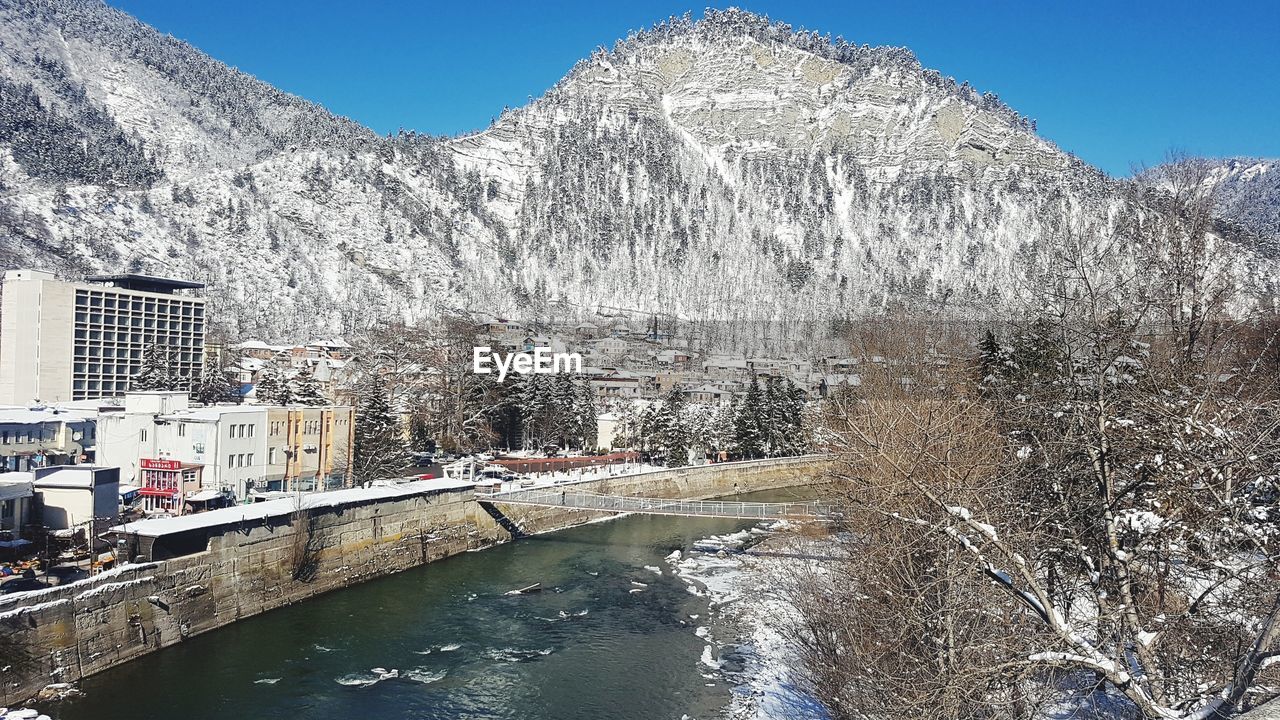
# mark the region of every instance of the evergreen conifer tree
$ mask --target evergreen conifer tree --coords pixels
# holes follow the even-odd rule
[[[268,363],[259,373],[255,390],[255,394],[258,403],[264,405],[281,406],[290,405],[294,401],[292,388],[280,369],[275,363]]]
[[[192,400],[207,406],[222,403],[238,403],[241,398],[238,388],[227,369],[220,366],[215,356],[210,356],[203,367],[201,375],[197,382],[192,386]]]
[[[747,460],[764,456],[766,439],[764,429],[763,407],[764,401],[762,392],[756,377],[752,376],[747,392],[736,410],[734,424],[734,441],[739,455]]]
[[[353,479],[358,483],[395,477],[402,473],[411,463],[411,456],[398,420],[388,400],[385,389],[381,382],[375,379],[365,382],[357,391],[357,401],[355,411],[354,444],[352,450],[352,467]]]
[[[310,406],[320,406],[329,405],[330,401],[325,395],[318,381],[312,373],[300,373],[294,380],[291,387],[292,401],[298,404]]]
[[[174,365],[173,353],[169,346],[158,343],[154,343],[146,348],[141,359],[140,369],[130,380],[130,389],[136,391],[164,391],[177,389],[178,383],[178,377]]]
[[[656,413],[656,439],[666,457],[667,467],[680,467],[688,464],[690,437],[684,411],[684,399],[681,391],[677,387],[666,395]]]
[[[579,376],[575,379],[576,387],[574,409],[575,421],[577,426],[576,431],[583,451],[595,450],[597,446],[597,414],[595,393],[587,377]]]

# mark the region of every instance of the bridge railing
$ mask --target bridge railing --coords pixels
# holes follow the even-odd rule
[[[829,517],[832,511],[830,507],[815,502],[803,503],[773,503],[720,500],[687,500],[605,495],[574,490],[532,488],[493,493],[477,493],[480,499],[498,503],[522,504],[627,513],[728,517],[751,519],[779,519],[812,520]]]

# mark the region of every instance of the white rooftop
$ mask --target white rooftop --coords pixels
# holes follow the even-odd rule
[[[0,406],[0,424],[34,424],[56,422],[76,422],[85,420],[92,417],[94,413],[78,409],[67,409],[56,407],[31,408],[19,406]]]
[[[33,496],[33,472],[9,472],[0,474],[0,501]]]
[[[267,518],[284,516],[301,509],[327,508],[350,503],[401,497],[452,490],[474,489],[474,482],[446,479],[434,479],[403,483],[380,485],[364,488],[354,488],[306,494],[299,496],[260,502],[176,517],[147,519],[112,527],[113,532],[155,537],[243,522],[260,521]]]

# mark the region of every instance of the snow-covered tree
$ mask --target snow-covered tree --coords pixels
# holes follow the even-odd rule
[[[137,391],[168,391],[189,389],[190,379],[180,374],[173,349],[161,343],[153,343],[147,347],[142,356],[139,371],[130,378],[130,389]]]
[[[662,457],[668,467],[677,467],[687,465],[689,461],[689,450],[693,441],[685,410],[685,404],[683,394],[679,388],[675,388],[662,398],[660,402],[653,404],[648,411],[644,430],[649,448]]]
[[[804,417],[804,393],[788,378],[771,376],[766,379],[762,396],[763,408],[763,433],[767,454],[774,457],[795,455],[804,451],[806,444],[803,425]]]
[[[737,454],[743,458],[750,459],[764,456],[767,451],[767,421],[764,396],[756,377],[753,374],[746,392],[736,408],[734,423],[734,442]]]
[[[302,405],[315,406],[322,406],[331,404],[330,400],[325,394],[318,380],[309,372],[301,372],[291,381],[291,402]]]
[[[1280,594],[1276,480],[1280,451],[1280,383],[1267,359],[1278,335],[1265,318],[1226,322],[1231,288],[1222,268],[1232,259],[1205,257],[1193,235],[1211,227],[1186,217],[1195,207],[1164,217],[1123,218],[1116,232],[1086,227],[1066,237],[1029,317],[983,339],[973,366],[916,356],[886,364],[885,382],[866,384],[832,408],[831,423],[845,451],[832,489],[858,538],[849,538],[845,559],[822,578],[800,578],[791,594],[804,620],[788,630],[801,648],[810,679],[835,717],[986,717],[995,706],[1022,717],[1067,693],[1076,704],[1122,703],[1128,716],[1158,718],[1222,718],[1275,693],[1267,669],[1280,654]],[[1135,244],[1158,258],[1141,271],[1127,272],[1120,256]],[[933,338],[918,337],[913,345],[932,348]]]
[[[222,367],[215,356],[211,356],[206,360],[201,376],[192,388],[192,401],[207,405],[213,405],[221,403],[239,403],[242,398],[238,385],[233,378],[234,370]]]
[[[269,362],[259,371],[254,391],[257,402],[262,405],[285,406],[294,402],[293,388],[281,369],[275,362]]]
[[[352,449],[352,477],[356,483],[398,477],[412,463],[404,431],[387,398],[385,385],[375,378],[368,378],[357,390],[354,425],[354,441]]]

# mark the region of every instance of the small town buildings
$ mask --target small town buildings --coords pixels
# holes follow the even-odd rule
[[[719,407],[732,405],[734,400],[734,393],[712,385],[703,385],[683,390],[686,397],[691,402]]]
[[[633,399],[641,397],[643,385],[640,377],[633,373],[623,370],[613,370],[601,375],[590,376],[589,382],[595,391],[598,400],[605,402],[618,399]]]
[[[602,354],[616,357],[620,357],[626,354],[629,349],[629,343],[625,340],[619,337],[608,337],[598,340],[595,344],[596,351]]]
[[[264,361],[269,361],[290,357],[293,346],[287,345],[272,345],[256,340],[249,340],[235,346],[243,357],[252,358]]]
[[[176,515],[183,514],[188,506],[188,498],[194,497],[201,491],[203,465],[167,459],[144,458],[139,460],[139,477],[140,487],[139,494],[143,500],[141,508],[146,514],[165,513]]]
[[[660,367],[667,368],[683,369],[687,368],[692,357],[689,353],[682,350],[674,349],[665,349],[657,352],[654,357],[656,365]]]
[[[119,468],[79,465],[40,468],[33,471],[33,490],[41,511],[41,524],[52,530],[84,530],[93,537],[99,529],[104,530],[119,519]]]
[[[844,374],[828,374],[823,376],[819,383],[817,390],[819,397],[824,398],[828,397],[833,393],[843,387],[848,388],[855,388],[861,386],[862,382],[861,376],[856,373],[848,373]]]
[[[186,393],[174,392],[127,393],[123,409],[99,415],[99,462],[119,466],[126,482],[143,486],[143,495],[157,497],[181,485],[186,503],[196,491],[209,491],[242,501],[252,492],[266,490],[306,491],[344,486],[349,478],[353,435],[353,409],[345,406],[297,406],[227,405],[191,408]],[[151,502],[152,509],[159,510],[163,503]]]
[[[747,359],[725,356],[709,356],[703,362],[703,374],[710,379],[737,379],[747,376],[749,371]]]
[[[73,464],[92,461],[96,436],[94,413],[61,407],[34,406],[30,407],[0,407],[0,471],[24,471],[43,466]]]
[[[611,412],[597,413],[597,446],[606,449],[613,449],[614,443],[622,429],[622,422],[619,414]]]
[[[666,370],[660,370],[655,373],[653,377],[653,384],[656,392],[659,396],[664,395],[683,384],[686,378],[686,373],[678,371]]]

